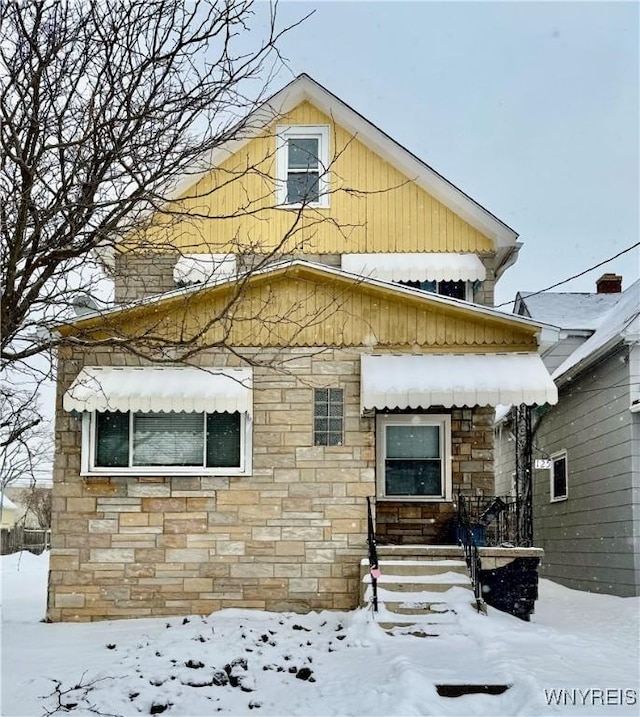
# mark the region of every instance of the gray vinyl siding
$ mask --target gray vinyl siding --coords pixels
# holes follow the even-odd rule
[[[543,354],[542,359],[550,374],[552,373],[586,340],[587,336],[571,336],[559,341]]]
[[[534,471],[534,544],[546,550],[541,575],[573,588],[625,596],[638,595],[638,539],[636,522],[639,516],[637,476],[638,458],[638,415],[629,412],[630,396],[629,347],[621,346],[607,358],[575,378],[561,389],[559,402],[542,417],[534,438],[534,457],[550,455],[562,450],[567,450],[568,498],[562,501],[550,502],[550,471]]]
[[[632,446],[631,457],[632,468],[633,528],[632,537],[635,561],[636,582],[640,582],[640,412],[631,413]],[[640,397],[640,344],[637,343],[630,348],[630,375],[631,401]],[[636,587],[639,595],[640,588]]]

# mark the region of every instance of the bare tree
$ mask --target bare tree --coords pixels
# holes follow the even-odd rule
[[[52,492],[50,487],[46,487],[39,485],[33,485],[26,495],[26,508],[36,519],[40,529],[45,530],[51,528],[52,498]]]
[[[53,442],[48,422],[42,419],[37,399],[28,389],[13,389],[3,385],[0,389],[0,498],[4,497],[7,488],[21,488],[27,497],[27,506],[33,502],[35,514],[39,521],[41,517],[46,519],[47,503],[46,493],[50,494],[50,490],[42,488],[42,482],[50,477],[53,457]],[[35,496],[30,498],[35,491]]]
[[[123,238],[141,237],[158,211],[169,221],[184,220],[186,209],[175,197],[177,182],[190,172],[200,175],[204,158],[231,140],[242,140],[252,128],[247,118],[263,102],[275,71],[283,63],[277,48],[282,32],[276,21],[276,6],[255,5],[255,0],[150,0],[143,2],[84,2],[80,0],[0,1],[0,117],[0,225],[2,270],[1,355],[5,392],[26,381],[37,382],[50,375],[52,353],[65,339],[49,330],[82,306],[84,293],[110,298],[111,286],[104,259],[121,250]],[[164,339],[147,326],[144,344],[129,335],[118,347],[149,357],[167,355],[158,349]],[[19,391],[10,404],[15,424],[6,433],[19,443],[29,427],[28,411],[19,410]],[[292,212],[290,226],[269,256],[276,255],[300,229],[302,212]],[[240,282],[224,310],[214,320],[225,323],[243,288]],[[252,165],[225,181],[242,181],[242,174],[263,171]],[[230,213],[256,211],[251,201]],[[91,343],[96,337],[75,335],[72,341]],[[313,219],[305,218],[305,237],[313,231]],[[160,245],[156,236],[152,249],[176,249]]]

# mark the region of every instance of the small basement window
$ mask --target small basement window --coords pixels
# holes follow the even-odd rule
[[[295,207],[305,206],[320,207],[328,207],[329,128],[325,126],[303,126],[278,127],[277,148],[277,204]]]
[[[314,389],[314,446],[339,446],[344,444],[344,393],[342,388],[328,388],[324,389]]]
[[[116,412],[93,412],[90,416],[89,457],[88,472],[107,473],[150,473],[191,474],[195,472],[212,473],[244,473],[247,469],[248,430],[246,413],[153,412]]]
[[[550,488],[551,502],[555,501],[566,500],[568,496],[568,482],[567,459],[567,451],[563,451],[551,456],[552,467],[551,465]]]

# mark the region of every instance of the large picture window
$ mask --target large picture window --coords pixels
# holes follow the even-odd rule
[[[328,127],[303,125],[299,126],[278,127],[277,170],[278,168],[277,201],[278,205],[328,207],[328,166],[329,156],[328,139],[329,135]]]
[[[88,471],[93,472],[163,473],[226,472],[236,473],[243,472],[247,469],[247,416],[240,413],[154,412],[96,412],[91,414]]]
[[[388,499],[417,500],[449,500],[451,496],[450,457],[450,417],[446,415],[401,414],[403,415],[377,415],[377,456],[378,488],[380,496]]]

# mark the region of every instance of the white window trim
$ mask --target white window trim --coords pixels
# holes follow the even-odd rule
[[[560,502],[568,499],[568,481],[569,473],[568,468],[567,451],[564,449],[555,453],[550,456],[551,462],[551,467],[549,472],[550,478],[550,502]],[[565,481],[566,487],[565,494],[559,496],[555,496],[554,491],[555,460],[564,458],[565,464]]]
[[[406,502],[452,502],[451,445],[451,416],[447,414],[380,414],[376,414],[376,472],[377,494],[378,498],[385,501]],[[443,494],[439,496],[387,496],[385,492],[385,479],[386,433],[385,428],[389,425],[408,425],[406,424],[427,425],[436,425],[440,427],[440,447],[442,459],[442,471]]]
[[[252,417],[247,413],[241,413],[241,426],[240,467],[174,466],[132,466],[124,468],[95,467],[96,429],[96,412],[83,412],[82,421],[81,476],[93,476],[97,475],[112,476],[203,476],[247,476],[252,474]],[[130,463],[133,447],[130,441]]]
[[[292,137],[300,137],[317,138],[319,142],[319,202],[309,202],[306,206],[314,208],[329,208],[329,125],[279,125],[276,129],[277,150],[276,155],[276,203],[278,207],[288,209],[298,209],[304,205],[297,203],[286,203],[288,166],[287,140]]]

